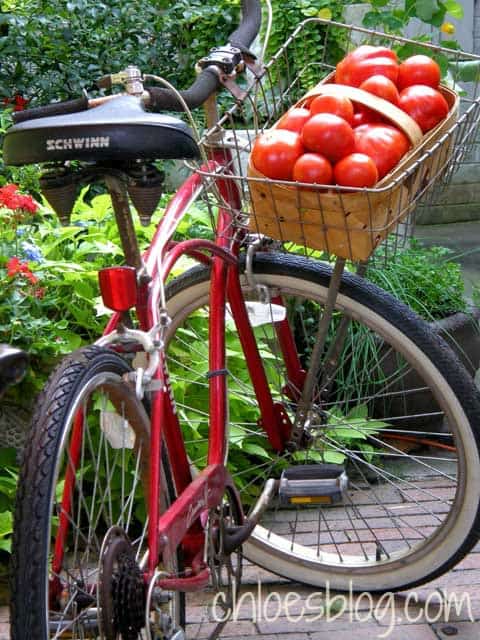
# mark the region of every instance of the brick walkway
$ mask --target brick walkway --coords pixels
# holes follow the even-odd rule
[[[321,605],[326,603],[326,595],[319,590],[288,582],[247,563],[244,569],[244,579],[247,584],[242,589],[243,600],[236,620],[228,623],[220,637],[226,639],[245,640],[253,638],[260,640],[373,640],[385,638],[392,640],[478,640],[480,636],[480,544],[456,568],[437,580],[417,590],[418,603],[411,599],[407,610],[408,593],[395,594],[394,602],[375,596],[371,600],[365,596],[360,600],[346,601],[344,611],[342,602],[333,600],[336,594],[330,594],[330,605],[321,616]],[[206,621],[206,608],[211,604],[212,594],[205,592],[189,596],[188,621],[188,640],[207,638],[214,625]],[[440,606],[441,590],[447,597],[455,591],[458,598],[468,594],[470,602],[470,610],[464,605],[458,613],[453,605],[448,616],[445,606]],[[9,640],[8,610],[4,603],[0,608],[0,640]],[[260,611],[256,616],[252,615],[254,603],[261,601]],[[325,619],[329,610],[330,620]],[[259,593],[259,580],[262,588]]]
[[[452,637],[462,640],[478,640],[480,636],[480,543],[459,565],[439,579],[424,586],[411,593],[405,592],[387,596],[366,596],[333,600],[337,594],[330,593],[330,606],[326,605],[326,593],[319,590],[288,582],[247,563],[244,572],[244,581],[248,583],[243,587],[237,620],[228,623],[220,638],[242,640],[253,637],[263,640],[372,640],[378,638],[388,638],[392,640],[447,640]],[[206,639],[214,626],[206,621],[206,606],[211,603],[212,594],[191,595],[188,638]],[[459,599],[465,597],[464,604],[456,610],[452,597],[453,592]],[[255,614],[256,602],[261,602],[260,610]],[[450,597],[450,611],[447,603]]]
[[[244,566],[243,586],[237,600],[236,618],[227,624],[220,637],[226,639],[242,640],[253,637],[265,640],[370,640],[385,638],[392,640],[446,640],[452,636],[462,640],[477,640],[480,636],[480,542],[469,555],[449,573],[411,593],[390,594],[382,597],[365,594],[361,597],[331,593],[289,582],[246,562]],[[212,592],[188,595],[187,623],[187,636],[189,640],[207,638],[215,626],[212,620]],[[6,605],[8,595],[4,585],[0,584],[0,640],[9,640],[8,612]],[[372,514],[371,526],[385,533],[385,520]],[[416,536],[417,527],[412,527],[411,532],[412,541]],[[452,597],[454,593],[459,602],[457,607]],[[420,494],[415,499],[426,498]],[[396,536],[390,536],[392,544]]]

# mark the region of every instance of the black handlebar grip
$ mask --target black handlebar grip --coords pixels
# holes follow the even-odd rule
[[[200,106],[221,86],[217,73],[213,69],[205,68],[197,77],[195,81],[189,89],[179,92],[182,97],[185,101],[190,109],[194,109]],[[184,111],[183,107],[175,93],[168,89],[153,87],[148,89],[150,96],[150,100],[149,107],[154,111],[168,110],[179,111]]]
[[[13,115],[13,120],[15,124],[29,120],[52,116],[61,115],[84,111],[88,109],[88,97],[85,95],[80,98],[67,101],[52,103],[51,104],[22,111],[16,112]]]
[[[242,21],[238,28],[233,32],[229,38],[229,42],[243,51],[247,51],[255,38],[259,32],[261,24],[261,6],[259,0],[242,0],[241,6],[242,8]]]

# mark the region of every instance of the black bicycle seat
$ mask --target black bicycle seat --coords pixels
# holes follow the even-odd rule
[[[92,161],[121,161],[139,159],[168,159],[195,158],[199,156],[199,150],[190,128],[180,119],[167,115],[147,112],[141,100],[133,96],[123,96],[107,102],[95,108],[72,114],[27,120],[14,126],[7,131],[4,141],[4,163],[11,165],[21,165],[57,161],[77,160]]]

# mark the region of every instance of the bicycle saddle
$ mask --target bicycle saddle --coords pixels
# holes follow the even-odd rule
[[[195,158],[199,156],[199,150],[190,128],[180,119],[167,115],[147,112],[141,100],[133,96],[123,96],[86,111],[65,115],[48,117],[24,121],[9,129],[4,138],[4,160],[6,164],[15,165],[72,160],[99,161],[147,159],[166,159]]]

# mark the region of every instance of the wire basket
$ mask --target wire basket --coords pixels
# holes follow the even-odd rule
[[[223,115],[218,124],[204,135],[201,141],[207,153],[212,141],[223,140],[228,165],[222,170],[223,184],[241,192],[241,207],[232,211],[235,224],[282,242],[288,250],[342,257],[357,262],[366,260],[371,256],[392,257],[411,235],[415,209],[420,201],[434,202],[451,179],[455,170],[473,147],[480,116],[479,80],[480,76],[480,56],[365,29],[319,19],[310,19],[300,24],[288,40],[255,77],[248,73],[249,86],[235,105]],[[299,102],[313,87],[333,74],[337,62],[348,52],[361,44],[385,45],[395,50],[400,60],[415,54],[425,54],[437,60],[444,73],[443,92],[449,103],[450,113],[446,119],[422,138],[390,173],[373,188],[360,190],[333,185],[315,186],[269,180],[249,164],[249,153],[257,136],[270,127],[291,107]],[[204,180],[208,205],[227,206],[214,183],[219,173],[195,167]],[[319,59],[311,60],[313,50]]]

